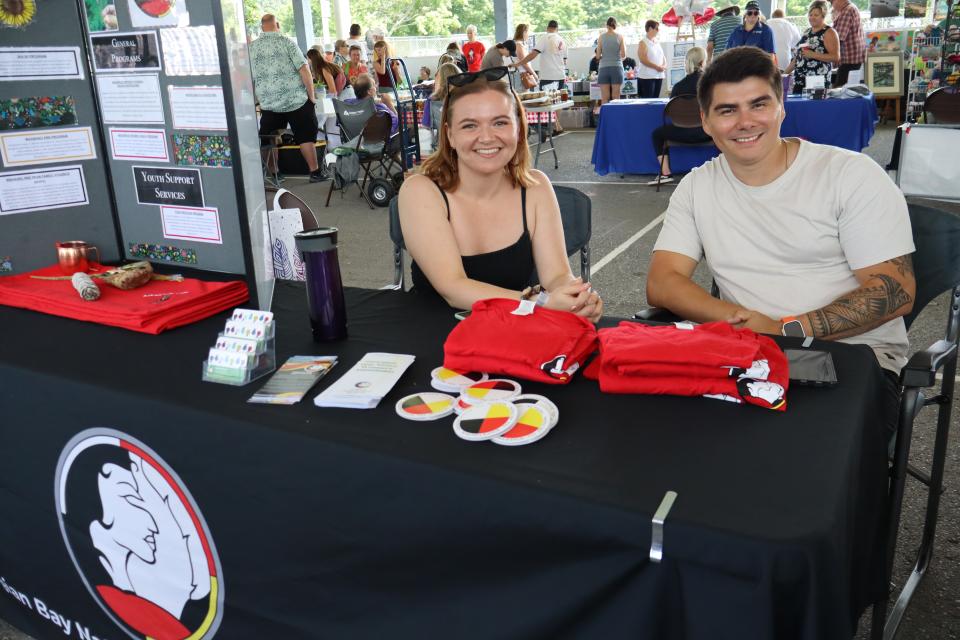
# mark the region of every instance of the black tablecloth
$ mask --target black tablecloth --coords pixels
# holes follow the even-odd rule
[[[60,451],[76,433],[92,427],[114,428],[147,444],[180,476],[208,525],[221,563],[224,607],[218,638],[363,638],[444,636],[462,638],[849,638],[858,614],[881,588],[882,512],[886,482],[879,371],[869,348],[823,343],[835,358],[840,385],[832,389],[790,388],[785,414],[701,398],[603,395],[595,383],[578,377],[568,387],[526,383],[523,390],[548,395],[560,407],[560,423],[543,441],[519,448],[467,442],[453,435],[451,418],[423,423],[401,420],[393,410],[398,397],[429,388],[430,370],[442,363],[442,343],[455,322],[453,311],[399,292],[348,290],[350,340],[325,346],[312,343],[302,287],[281,283],[276,291],[277,356],[337,354],[342,361],[301,404],[289,408],[245,403],[262,381],[240,388],[200,382],[201,364],[226,319],[224,315],[154,337],[7,308],[0,311],[0,575],[31,607],[0,585],[0,616],[42,639],[63,636],[37,609],[33,597],[102,638],[124,636],[84,588],[60,532],[52,489]],[[371,350],[415,354],[417,360],[376,410],[318,409],[311,402],[316,394]],[[680,494],[666,522],[663,564],[649,562],[651,517],[668,489]]]

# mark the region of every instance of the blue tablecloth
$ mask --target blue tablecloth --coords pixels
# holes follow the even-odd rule
[[[662,123],[662,115],[667,99],[609,103],[603,106],[594,144],[592,162],[598,175],[610,173],[657,174],[658,166],[652,143],[651,132]],[[865,98],[821,100],[810,100],[797,97],[786,97],[786,116],[781,128],[781,135],[802,138],[812,142],[834,145],[859,152],[867,146],[874,132],[877,111],[873,95]],[[703,163],[719,153],[714,146],[702,147],[678,147],[670,150],[672,170],[679,172],[686,171]]]

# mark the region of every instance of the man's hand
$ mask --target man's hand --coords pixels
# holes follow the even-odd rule
[[[773,335],[781,335],[782,326],[780,322],[769,317],[757,311],[741,308],[734,312],[726,321],[738,329],[747,328],[755,332]]]

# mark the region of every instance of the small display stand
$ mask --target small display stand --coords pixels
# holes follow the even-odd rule
[[[236,309],[225,325],[224,331],[220,333],[214,346],[209,350],[208,359],[203,362],[202,378],[204,381],[237,386],[242,386],[273,372],[276,368],[275,341],[275,326],[272,313],[245,309]]]

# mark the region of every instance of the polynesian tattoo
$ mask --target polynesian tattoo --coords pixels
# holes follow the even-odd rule
[[[870,274],[871,283],[849,293],[820,309],[810,312],[808,316],[815,337],[822,337],[855,334],[876,327],[888,320],[891,315],[902,307],[912,302],[913,298],[904,288],[898,279],[883,273]],[[913,265],[909,254],[887,261],[897,268],[898,275],[913,278]]]

